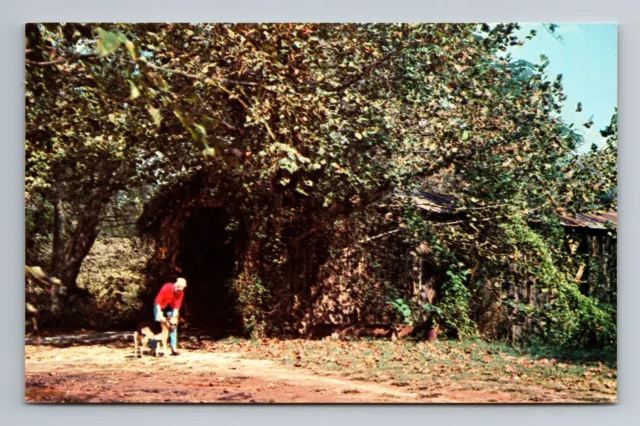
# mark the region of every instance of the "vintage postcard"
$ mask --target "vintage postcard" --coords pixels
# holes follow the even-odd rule
[[[352,23],[30,23],[25,26],[25,244],[25,401],[36,403],[611,403],[617,402],[617,26],[610,23]]]

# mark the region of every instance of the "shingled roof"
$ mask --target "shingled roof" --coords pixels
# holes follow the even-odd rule
[[[565,215],[560,218],[560,220],[564,226],[575,228],[586,228],[602,230],[612,229],[617,229],[617,212],[603,212],[601,213],[581,214],[569,215]]]
[[[395,196],[400,199],[404,199],[409,201],[415,206],[421,209],[438,214],[447,214],[455,212],[456,204],[456,198],[451,195],[432,193],[421,191],[419,192],[407,193],[400,191],[396,191]],[[572,228],[586,228],[594,230],[602,230],[617,229],[617,211],[611,212],[602,212],[586,214],[567,214],[560,217],[560,221],[564,226]]]

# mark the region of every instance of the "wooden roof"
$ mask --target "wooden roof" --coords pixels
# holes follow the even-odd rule
[[[421,209],[438,214],[455,213],[456,202],[456,198],[451,195],[423,192],[406,193],[401,191],[396,191],[395,194],[397,198],[408,200],[415,206]],[[598,212],[586,214],[568,214],[560,216],[560,221],[564,226],[572,228],[586,228],[594,230],[602,230],[617,229],[617,211],[611,212]]]

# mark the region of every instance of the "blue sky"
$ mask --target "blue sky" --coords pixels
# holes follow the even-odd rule
[[[557,74],[563,74],[563,85],[567,99],[564,105],[562,116],[567,123],[575,122],[575,127],[584,134],[586,142],[581,152],[588,150],[592,143],[602,146],[604,140],[598,132],[608,125],[617,103],[617,26],[612,23],[555,23],[558,27],[554,32],[562,38],[562,42],[557,41],[540,23],[521,23],[521,30],[517,33],[522,39],[533,29],[537,30],[537,36],[532,40],[525,40],[525,45],[521,47],[514,47],[510,51],[514,59],[523,59],[540,64],[540,54],[546,55],[550,61],[547,71],[549,78],[554,80]],[[594,123],[590,130],[581,125],[587,121],[592,114]],[[583,109],[582,113],[575,113],[577,102],[582,102]]]

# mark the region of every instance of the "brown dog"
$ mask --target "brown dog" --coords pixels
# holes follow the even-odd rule
[[[154,356],[158,356],[160,344],[163,346],[163,355],[167,355],[167,342],[170,332],[177,326],[178,318],[176,317],[172,317],[170,318],[166,318],[160,322],[147,322],[139,325],[136,332],[134,332],[134,341],[135,347],[134,354],[138,357],[142,357],[143,350],[148,344],[151,339],[156,341]],[[138,355],[138,347],[140,351]]]

